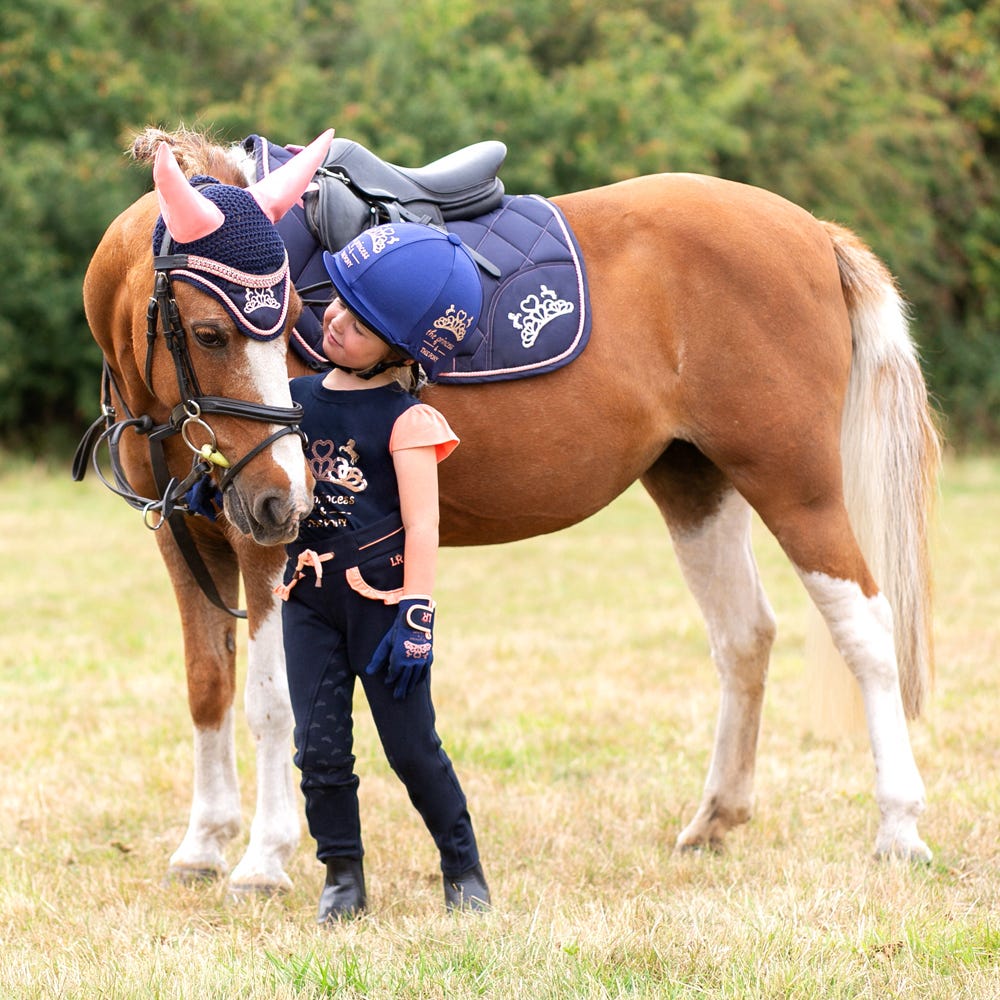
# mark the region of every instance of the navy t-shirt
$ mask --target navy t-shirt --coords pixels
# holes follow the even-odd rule
[[[332,390],[323,386],[324,373],[293,379],[290,384],[292,399],[303,406],[301,426],[308,439],[306,454],[315,482],[312,510],[299,527],[298,545],[312,548],[336,538],[341,533],[361,530],[400,512],[398,487],[390,446],[397,420],[411,408],[418,407],[408,425],[403,446],[434,445],[440,461],[458,442],[443,416],[395,384],[356,390]]]

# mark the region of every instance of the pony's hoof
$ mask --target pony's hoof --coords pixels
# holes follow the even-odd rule
[[[283,881],[262,878],[230,883],[228,889],[230,903],[241,903],[259,899],[267,899],[284,895],[292,889],[292,881],[283,875]]]
[[[905,843],[897,842],[887,845],[877,845],[874,856],[877,860],[896,860],[907,862],[926,864],[931,863],[933,856],[932,851],[919,837],[914,840]]]
[[[690,841],[678,838],[675,848],[678,852],[691,855],[702,854],[721,855],[725,853],[725,844],[722,838],[711,838],[701,841],[694,840]]]
[[[725,851],[724,835],[728,828],[717,821],[704,822],[697,817],[682,830],[675,841],[675,848],[678,852],[689,853],[721,854]]]
[[[928,863],[932,858],[932,852],[919,835],[917,827],[917,817],[922,810],[922,802],[918,805],[905,810],[902,815],[886,810],[876,838],[874,855],[878,859],[897,859],[903,861]]]
[[[193,886],[208,884],[216,881],[221,877],[222,873],[216,869],[208,867],[176,866],[171,866],[162,880],[164,886],[178,885]]]

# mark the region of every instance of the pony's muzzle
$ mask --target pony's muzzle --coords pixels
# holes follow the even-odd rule
[[[297,538],[300,521],[309,511],[309,507],[285,490],[274,488],[254,493],[251,500],[247,499],[235,485],[224,493],[224,512],[232,524],[243,534],[252,537],[255,542],[262,545],[284,544]]]

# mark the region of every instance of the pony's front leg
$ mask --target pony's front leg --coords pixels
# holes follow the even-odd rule
[[[167,879],[187,882],[223,876],[228,869],[223,848],[239,833],[241,826],[240,800],[234,746],[234,713],[230,706],[218,727],[195,727],[192,805],[187,830],[181,844],[170,858]]]
[[[260,585],[260,594],[253,574],[247,574],[248,608],[251,620],[245,700],[247,719],[256,747],[257,784],[256,807],[246,852],[229,879],[234,892],[272,892],[290,889],[291,882],[283,867],[298,845],[301,833],[300,798],[294,779],[291,739],[293,720],[286,677],[281,629],[280,601],[273,596],[273,586],[280,582],[280,567],[285,562],[281,554],[278,570]]]
[[[719,848],[729,829],[750,819],[753,807],[753,786],[765,683],[775,631],[775,618],[762,588],[750,543],[751,510],[741,496],[730,490],[716,510],[693,528],[670,523],[674,546],[686,580],[703,613],[721,686],[720,704],[712,756],[699,809],[675,842],[680,849]]]
[[[166,527],[155,534],[173,584],[182,626],[189,707],[194,728],[194,759],[192,801],[188,828],[180,845],[170,858],[167,878],[184,881],[220,877],[229,870],[223,853],[227,843],[240,832],[241,811],[235,753],[233,708],[236,652],[235,619],[211,604],[193,578]],[[235,601],[238,591],[236,558],[223,539],[216,537],[203,541],[203,550],[212,552],[205,560],[224,598]]]

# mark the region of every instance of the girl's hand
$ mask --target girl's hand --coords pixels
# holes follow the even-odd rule
[[[396,620],[381,641],[366,669],[366,674],[372,675],[385,668],[386,674],[385,684],[394,686],[393,697],[399,701],[405,698],[426,679],[433,660],[433,637],[434,603],[430,596],[412,595],[401,600]]]

